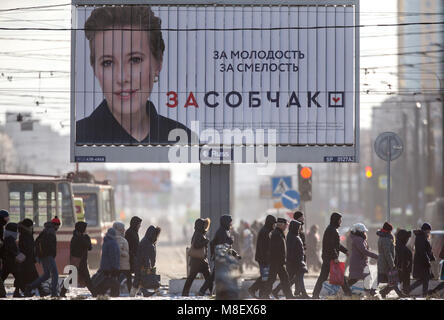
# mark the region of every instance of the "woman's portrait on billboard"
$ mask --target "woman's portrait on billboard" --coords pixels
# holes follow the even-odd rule
[[[150,99],[154,83],[158,81],[162,67],[165,45],[161,30],[161,19],[155,15],[149,6],[107,6],[94,9],[84,25],[85,35],[89,45],[89,61],[95,76],[100,84],[104,97],[103,101],[94,110],[90,115],[76,122],[76,130],[77,144],[171,144],[175,141],[168,141],[169,131],[177,128],[185,130],[189,140],[191,136],[191,130],[181,123],[158,114],[156,107]]]

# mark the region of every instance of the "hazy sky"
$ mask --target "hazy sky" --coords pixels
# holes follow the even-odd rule
[[[0,123],[4,121],[5,111],[33,112],[33,117],[38,119],[64,134],[69,134],[70,100],[70,31],[8,31],[0,30]],[[386,71],[396,71],[397,55],[374,56],[383,53],[397,53],[397,27],[361,27],[361,56],[372,55],[372,57],[361,57],[361,69],[379,66],[393,66],[382,73],[371,73],[366,75],[361,70],[361,90],[370,89],[384,91],[388,89],[388,84],[396,91],[397,83],[396,75],[387,75]],[[71,6],[20,11],[1,11],[8,8],[70,3],[66,0],[39,1],[35,0],[0,0],[0,27],[71,28]],[[397,0],[373,0],[371,1],[361,1],[361,24],[397,23]],[[370,108],[379,104],[387,96],[361,93],[361,127],[368,127],[370,123]],[[171,168],[176,178],[186,177],[186,172],[191,168],[198,168],[198,165],[179,166],[168,164],[161,165],[156,164],[143,167],[160,167]],[[140,165],[117,164],[109,167],[119,167],[132,168]]]

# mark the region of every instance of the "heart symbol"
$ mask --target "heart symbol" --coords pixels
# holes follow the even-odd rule
[[[340,99],[340,97],[334,98],[335,97],[332,98],[335,103],[337,103]]]

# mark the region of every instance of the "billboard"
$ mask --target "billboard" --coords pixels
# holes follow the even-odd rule
[[[123,3],[116,1],[74,1],[72,64],[72,161],[104,161],[165,162],[168,149],[176,145],[201,147],[205,145],[242,146],[272,145],[282,152],[278,161],[295,162],[301,160],[308,162],[337,161],[340,156],[350,156],[349,161],[357,161],[358,134],[357,67],[357,7],[354,0],[333,3],[290,1],[274,5],[247,3],[208,5],[203,0],[174,5],[169,1],[125,1],[126,5],[110,6]],[[218,149],[204,151],[202,155],[221,154]]]

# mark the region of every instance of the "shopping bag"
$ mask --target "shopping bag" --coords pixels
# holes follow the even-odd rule
[[[330,284],[341,285],[341,287],[344,283],[345,263],[343,262],[336,263],[332,260],[330,263],[330,277],[329,282]]]

